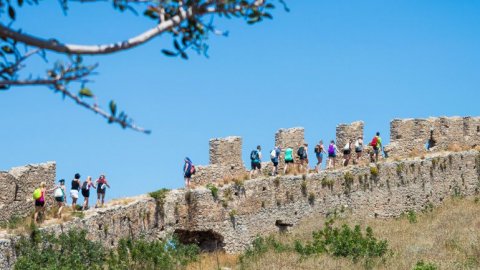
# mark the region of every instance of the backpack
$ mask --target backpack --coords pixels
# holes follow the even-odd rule
[[[64,193],[62,189],[60,188],[56,188],[58,189],[55,189],[54,193],[54,197],[57,198],[63,197],[64,195]]]
[[[320,145],[316,145],[314,151],[317,155],[318,154],[321,152]]]
[[[42,189],[38,188],[34,190],[33,195],[33,199],[36,200],[40,199],[42,194],[41,190]]]
[[[258,151],[256,150],[252,150],[251,155],[250,153],[250,158],[253,162],[254,161],[259,159]]]
[[[270,155],[271,159],[275,159],[276,157],[276,151],[274,148],[270,153]]]
[[[190,170],[191,175],[195,174],[196,173],[196,169],[194,165],[192,163]]]
[[[298,156],[303,158],[304,156],[305,158],[305,150],[303,146],[302,146],[297,150],[297,154]]]
[[[331,155],[334,155],[335,153],[335,149],[334,145],[330,144],[328,149],[328,153]]]
[[[370,144],[373,148],[377,148],[378,142],[378,138],[376,135],[372,140]]]
[[[86,182],[85,181],[82,185],[82,191],[88,191],[88,183]]]

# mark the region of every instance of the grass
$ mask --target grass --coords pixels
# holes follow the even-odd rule
[[[442,206],[433,208],[429,207],[429,211],[415,213],[417,222],[412,224],[407,215],[394,219],[375,219],[363,217],[358,218],[348,216],[337,221],[338,224],[346,223],[352,227],[357,224],[364,228],[368,226],[372,228],[377,239],[384,239],[388,241],[388,246],[392,253],[383,260],[376,261],[372,268],[378,269],[480,269],[480,236],[478,232],[480,217],[477,213],[480,209],[480,204],[476,203],[474,198],[464,198],[462,199],[447,199]],[[337,258],[324,254],[302,258],[297,252],[290,250],[279,251],[274,248],[256,256],[246,269],[262,269],[263,265],[271,269],[363,269],[365,265],[354,262],[347,258]],[[326,220],[324,216],[312,216],[286,234],[274,234],[273,236],[279,243],[292,245],[297,240],[304,242],[312,240],[312,232],[322,229]],[[204,254],[199,262],[192,263],[187,269],[219,269],[213,254]],[[220,255],[220,268],[242,269],[238,257],[228,255]]]

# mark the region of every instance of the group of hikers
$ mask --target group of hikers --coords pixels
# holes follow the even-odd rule
[[[308,171],[309,162],[308,155],[308,143],[306,143],[297,145],[296,158],[292,147],[287,147],[284,152],[284,161],[285,165],[283,171],[284,175],[296,164],[300,171]],[[322,164],[325,156],[327,156],[327,160],[326,169],[335,168],[338,148],[334,140],[331,140],[327,149],[324,145],[323,140],[320,140],[318,144],[315,146],[314,151],[317,162],[314,170],[318,172],[322,171]],[[343,151],[343,158],[342,162],[343,166],[348,166],[352,157],[352,152],[355,151],[355,156],[353,156],[353,164],[357,164],[362,156],[364,149],[364,145],[362,137],[348,140],[342,149]],[[250,155],[251,163],[251,168],[250,175],[251,177],[260,172],[262,156],[261,151],[261,146],[259,145],[256,149],[252,151]],[[371,162],[378,162],[378,157],[382,150],[383,149],[382,140],[378,131],[369,144],[372,148],[370,159]],[[274,176],[278,174],[278,167],[282,150],[280,146],[275,146],[270,152],[270,159],[273,165],[273,169],[270,175]]]
[[[72,200],[71,206],[73,211],[82,210],[87,210],[89,207],[90,188],[97,189],[97,199],[95,207],[103,207],[105,199],[106,187],[111,188],[104,174],[100,175],[98,179],[94,182],[92,181],[92,177],[88,176],[82,184],[80,173],[76,173],[73,180],[71,182],[70,196]],[[39,187],[34,191],[33,196],[35,203],[34,221],[37,223],[40,214],[44,215],[46,207],[46,199],[48,195],[52,195],[57,205],[58,209],[55,215],[58,219],[62,217],[62,210],[67,204],[67,191],[64,179],[59,179],[58,184],[47,190],[47,186],[46,182],[41,182]],[[82,206],[77,206],[77,202],[79,198],[79,192],[83,196],[84,201]]]
[[[283,173],[285,174],[297,164],[299,171],[308,171],[309,166],[308,153],[308,143],[297,145],[296,158],[292,147],[287,147],[284,151],[284,165]],[[315,156],[317,160],[315,171],[319,173],[322,169],[322,165],[325,155],[327,159],[326,169],[334,169],[336,166],[336,158],[339,150],[334,140],[331,140],[327,149],[321,139],[314,149]],[[348,140],[342,149],[343,156],[342,163],[343,166],[348,166],[351,159],[353,164],[357,164],[362,156],[364,149],[364,143],[362,137]],[[262,166],[262,149],[259,144],[250,154],[251,165],[250,178],[253,178],[256,174],[261,172]],[[383,150],[382,140],[378,131],[367,146],[373,147],[370,153],[370,162],[378,162],[378,159]],[[190,181],[193,174],[197,171],[190,158],[186,157],[184,160],[183,172],[186,188],[190,188]],[[278,167],[282,151],[281,147],[277,145],[270,152],[270,159],[273,165],[273,169],[270,175],[274,176],[278,174]],[[356,156],[351,156],[354,150]]]

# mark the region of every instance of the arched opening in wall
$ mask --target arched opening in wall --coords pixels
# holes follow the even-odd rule
[[[192,231],[186,230],[178,229],[174,231],[174,233],[182,244],[194,244],[199,246],[202,251],[207,252],[211,252],[219,250],[223,251],[225,246],[224,241],[224,237],[218,233],[214,232],[213,230],[199,231]]]
[[[287,223],[281,220],[276,220],[275,225],[276,226],[278,227],[279,231],[279,232],[283,233],[288,231],[288,227],[292,227],[293,225],[294,224]],[[297,214],[296,211],[295,214]]]
[[[15,192],[14,201],[20,201],[20,199],[18,197],[19,187],[17,183],[15,183]]]

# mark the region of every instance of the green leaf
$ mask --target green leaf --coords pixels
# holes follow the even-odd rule
[[[12,6],[9,6],[8,8],[8,12],[9,16],[12,20],[15,20],[15,11]]]
[[[273,16],[271,14],[267,13],[263,13],[262,15],[264,18],[273,19]]]
[[[177,40],[174,40],[174,46],[176,50],[180,51],[181,49],[179,44]]]
[[[14,53],[13,49],[10,47],[6,45],[5,45],[1,47],[3,48],[2,49],[5,53],[10,54]]]
[[[269,3],[267,4],[266,4],[265,8],[270,9],[276,8],[275,7],[273,4]]]
[[[188,56],[185,52],[181,51],[181,57],[186,60],[188,60]]]
[[[82,88],[79,92],[80,97],[93,97],[94,95],[92,91],[88,88]]]
[[[110,111],[112,116],[115,116],[117,111],[117,106],[114,100],[111,100],[109,104]]]
[[[164,49],[163,48],[162,53],[165,54],[167,56],[177,56],[177,54],[171,51]]]

